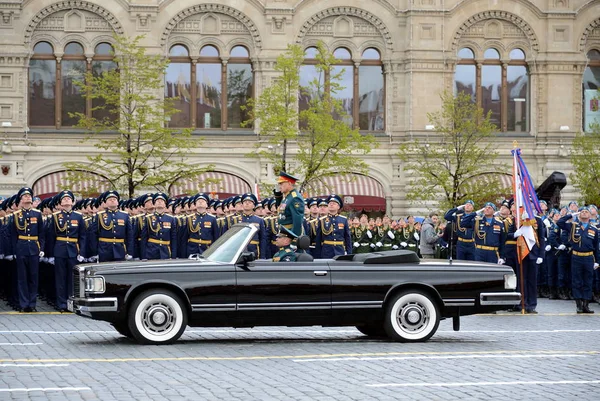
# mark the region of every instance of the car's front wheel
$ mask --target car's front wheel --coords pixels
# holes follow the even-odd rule
[[[128,325],[134,338],[139,342],[143,344],[170,344],[176,341],[183,333],[187,325],[187,317],[186,310],[178,296],[170,291],[162,289],[153,289],[145,291],[136,297],[129,311],[128,320]]]
[[[418,290],[412,290],[403,292],[397,295],[387,304],[384,327],[389,337],[400,342],[423,342],[431,338],[438,328],[440,319],[438,307],[435,301],[427,294]]]

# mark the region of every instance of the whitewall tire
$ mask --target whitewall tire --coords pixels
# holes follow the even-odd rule
[[[430,296],[425,293],[418,290],[410,290],[399,294],[392,299],[387,305],[385,317],[385,330],[390,338],[402,342],[423,342],[428,340],[436,332],[439,325],[440,316],[437,304]]]
[[[161,289],[155,289],[146,291],[137,296],[129,311],[128,324],[134,338],[139,342],[145,344],[170,344],[174,342],[182,335],[186,328],[187,324],[187,313],[179,297],[170,291]]]

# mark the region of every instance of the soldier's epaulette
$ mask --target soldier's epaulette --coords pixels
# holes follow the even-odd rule
[[[171,217],[176,217],[174,216],[173,215],[168,213],[164,213],[164,215]]]
[[[99,215],[105,213],[107,212],[105,210],[101,210],[97,212],[96,215]]]
[[[74,214],[83,215],[81,212],[77,211],[73,211]]]
[[[330,216],[320,216],[318,219],[319,221],[329,217]]]
[[[337,217],[341,217],[342,218],[347,219],[347,217],[343,215],[337,215]]]
[[[283,250],[287,253],[294,253],[294,251],[290,248],[286,248]]]
[[[53,212],[52,215],[56,215],[60,213],[62,213],[62,211],[55,211],[57,212]]]
[[[207,212],[206,215],[208,215],[216,218],[217,217],[213,214]]]
[[[296,191],[294,189],[293,191],[292,189],[291,194],[293,197],[297,197],[298,195]]]
[[[39,209],[33,208],[30,210],[40,212],[41,214],[41,211]]]
[[[494,217],[495,220],[501,223],[504,221],[500,220],[502,219],[498,217]]]

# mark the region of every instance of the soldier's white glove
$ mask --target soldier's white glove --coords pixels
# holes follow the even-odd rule
[[[372,235],[371,231],[367,231],[367,235],[369,239],[372,239],[373,235]]]
[[[399,244],[403,247],[407,247],[407,243],[406,242],[402,242]]]
[[[371,243],[370,246],[371,248],[375,248],[376,247],[375,244]]]
[[[544,225],[548,228],[550,228],[551,224],[549,220],[550,219],[547,219],[543,220]]]
[[[55,263],[55,259],[54,257],[50,257],[49,259],[48,257],[48,263],[52,265],[56,264]]]
[[[357,248],[361,245],[357,242],[354,242],[353,245],[356,249]]]
[[[514,238],[517,238],[523,235],[522,229],[520,228],[516,230],[513,235]]]
[[[598,263],[594,263],[594,267],[593,265],[594,270],[598,269],[600,265]]]
[[[15,259],[15,255],[8,255],[4,257],[6,258],[5,259],[9,261],[11,261]]]
[[[131,260],[134,258],[130,255],[125,255],[125,260]]]
[[[557,249],[562,251],[563,250],[567,249],[565,248],[567,247],[563,244],[560,244]]]
[[[538,264],[538,265],[543,263],[543,259],[540,257],[539,256],[536,260],[536,264]]]
[[[545,251],[547,252],[551,250],[551,245],[546,245],[545,247]]]
[[[394,238],[395,240],[395,235],[391,232],[393,231],[388,231],[387,234],[389,238],[393,240]]]
[[[419,234],[416,232],[414,234],[414,238],[418,241],[420,238]]]
[[[465,205],[459,205],[457,208],[457,210],[463,210],[465,207]]]
[[[578,216],[581,212],[574,212],[576,213],[571,213],[571,216],[574,217]]]
[[[392,249],[397,250],[398,248],[398,246],[397,245],[393,245],[392,248]]]
[[[478,210],[477,209],[476,213],[479,214],[483,212],[485,208],[482,208]]]
[[[377,242],[376,245],[378,247],[382,247],[382,243],[381,242]]]
[[[88,260],[91,262],[95,262],[99,260],[99,255],[95,255],[91,257]]]
[[[499,258],[497,263],[500,265],[501,265],[505,264],[505,260],[501,258]]]
[[[39,256],[41,258],[43,258],[45,254],[43,251],[40,251]]]
[[[0,254],[0,259],[4,259],[4,254]]]
[[[77,255],[77,261],[80,262],[84,262],[85,258],[80,255]]]

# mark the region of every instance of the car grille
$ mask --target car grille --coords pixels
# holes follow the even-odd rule
[[[73,278],[73,289],[74,287],[73,296],[76,297],[80,297],[81,295],[81,291],[80,293],[81,287],[81,283],[80,272],[79,270],[76,266],[73,270],[74,277]]]

